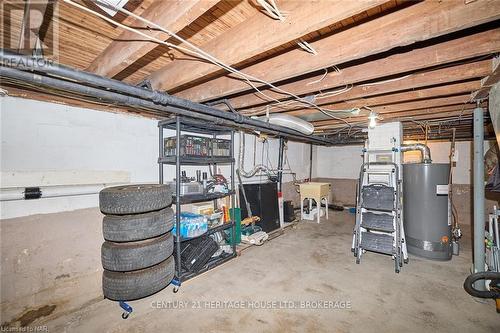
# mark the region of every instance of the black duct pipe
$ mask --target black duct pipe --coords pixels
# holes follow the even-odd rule
[[[164,113],[172,113],[197,119],[208,121],[218,125],[243,128],[250,130],[258,130],[275,135],[281,135],[283,134],[279,127],[281,126],[256,126],[243,123],[236,123],[233,121],[176,107],[158,105],[153,102],[97,88],[80,85],[80,84],[55,78],[44,76],[5,67],[0,67],[0,77],[8,78],[38,85],[44,87],[51,88],[80,95],[91,96],[100,100],[100,101],[116,105],[121,105],[129,107],[137,107],[159,112],[161,115],[168,116]],[[311,141],[317,144],[326,144],[322,141],[315,141],[313,136],[308,138],[298,134],[286,134],[286,136],[299,141]]]
[[[210,118],[200,117],[203,115],[231,121],[229,123],[217,122],[226,125],[259,130],[272,134],[283,134],[293,139],[324,145],[332,145],[333,141],[317,136],[309,136],[287,128],[247,117],[236,113],[228,112],[156,91],[152,91],[122,82],[54,63],[42,58],[35,58],[14,54],[1,49],[0,58],[2,65],[57,76],[57,78],[44,77],[39,75],[26,76],[19,73],[25,73],[19,70],[2,67],[2,76],[13,78],[29,83],[33,83],[81,94],[109,101],[112,94],[111,103],[116,102],[126,106],[139,105],[144,108],[165,112],[169,112],[200,119],[208,120]],[[123,95],[126,101],[122,104],[123,98],[117,98],[117,95]],[[64,78],[75,82],[64,81],[60,78]]]

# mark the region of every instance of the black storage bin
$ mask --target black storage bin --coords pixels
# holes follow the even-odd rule
[[[280,228],[277,187],[277,183],[273,182],[265,182],[267,183],[247,184],[243,184],[247,199],[254,216],[258,216],[262,219],[255,224],[261,227],[264,232],[271,232]],[[240,195],[239,194],[241,205],[241,219],[248,217],[248,213],[240,185],[239,191]]]
[[[291,222],[295,220],[294,206],[293,205],[292,201],[286,200],[288,201],[284,201],[284,207],[283,205],[284,211],[284,221],[287,222]]]
[[[185,269],[190,272],[197,272],[205,266],[212,256],[219,248],[218,244],[209,236],[202,236],[186,242],[182,244],[181,257],[181,266]]]

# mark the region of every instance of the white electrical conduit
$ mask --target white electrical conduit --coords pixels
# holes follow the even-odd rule
[[[265,94],[258,89],[251,81],[255,81],[268,86],[276,91],[290,96],[297,100],[314,108],[334,119],[339,120],[349,125],[347,121],[341,118],[333,116],[330,112],[335,112],[335,110],[330,110],[322,108],[292,93],[279,88],[271,83],[250,75],[244,73],[226,64],[174,33],[148,20],[125,9],[117,7],[105,0],[98,0],[97,2],[121,12],[137,19],[148,25],[164,32],[192,48],[194,51],[159,39],[146,34],[134,28],[129,27],[113,20],[87,7],[81,5],[71,0],[63,0],[67,3],[78,8],[101,18],[124,29],[140,35],[153,41],[179,50],[209,61],[214,64],[240,77],[256,91],[268,99],[280,103],[280,101]]]
[[[257,0],[257,2],[268,14],[271,17],[278,20],[283,21],[285,18],[277,6],[274,0]]]
[[[297,41],[298,46],[302,48],[305,51],[313,55],[317,55],[318,53],[309,43],[302,39],[300,39],[298,43]]]
[[[41,195],[40,199],[47,198],[73,196],[88,195],[97,194],[104,188],[111,185],[109,184],[89,184],[85,185],[66,185],[44,186],[36,187],[40,189]],[[0,202],[8,201],[25,200],[25,187],[18,187],[16,188],[4,188],[0,189]],[[115,186],[120,184],[111,184]]]
[[[241,112],[247,115],[258,115],[272,109],[295,110],[302,105],[298,101],[294,100],[287,101],[281,101],[278,103],[268,104],[263,107],[251,108]],[[346,87],[336,89],[332,91],[323,93],[319,93],[314,95],[309,95],[303,98],[305,99],[310,99],[311,104],[312,103],[320,99],[339,95],[347,92],[352,89],[353,85],[346,85]],[[355,108],[347,110],[342,110],[338,109],[334,110],[324,108],[325,112],[329,112],[333,111],[338,114],[355,114],[360,108]],[[305,108],[310,109],[314,107],[309,106],[305,106]]]

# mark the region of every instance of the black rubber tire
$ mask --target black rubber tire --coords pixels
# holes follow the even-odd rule
[[[162,184],[138,184],[136,185],[116,186],[103,189],[99,195],[99,203],[101,212],[105,214],[122,215],[144,213],[159,210],[170,206],[172,202],[172,194],[170,186]]]
[[[174,258],[171,255],[168,259],[154,266],[141,270],[130,272],[115,272],[104,270],[102,282],[104,296],[110,300],[121,301],[129,301],[139,299],[153,294],[163,289],[169,285],[174,276],[175,268]]]
[[[485,291],[478,290],[474,288],[474,282],[481,280],[500,280],[500,272],[494,272],[488,271],[490,272],[480,272],[474,273],[468,276],[464,282],[463,287],[467,293],[474,297],[483,298],[491,298],[496,299],[500,298],[500,292],[495,290]]]
[[[103,268],[110,271],[114,271],[123,272],[143,269],[157,264],[163,261],[173,254],[173,236],[170,232],[165,235],[150,239],[136,242],[118,243],[105,241],[102,245],[101,250],[101,259]]]
[[[172,208],[166,208],[161,210],[147,213],[130,215],[105,215],[103,219],[103,235],[105,240],[113,242],[124,242],[137,241],[152,238],[167,233],[172,229],[174,221],[174,214]]]

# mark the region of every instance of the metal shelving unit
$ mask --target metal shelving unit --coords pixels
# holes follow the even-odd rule
[[[223,253],[217,257],[211,258],[205,266],[197,272],[191,272],[183,270],[181,266],[181,255],[182,243],[193,238],[185,239],[180,237],[180,221],[181,205],[185,204],[208,201],[214,201],[215,206],[216,200],[222,198],[229,196],[231,197],[231,208],[235,208],[235,187],[234,130],[230,128],[212,124],[202,123],[196,120],[180,116],[158,122],[159,132],[159,156],[158,160],[159,168],[159,183],[164,183],[164,165],[176,165],[176,181],[181,178],[181,169],[183,165],[212,167],[215,173],[218,164],[231,164],[231,186],[230,190],[227,194],[221,193],[215,193],[204,195],[190,195],[180,196],[180,183],[176,182],[176,188],[174,202],[176,206],[176,237],[174,237],[176,253],[176,274],[175,281],[178,286],[183,282],[193,277],[209,270],[235,257],[236,256],[235,229],[235,224],[234,217],[230,217],[230,223],[223,224],[209,229],[203,236],[213,234],[220,231],[231,229],[232,254],[227,254]],[[179,156],[181,149],[180,144],[181,132],[209,135],[215,138],[222,135],[230,135],[230,157],[193,157]],[[167,129],[176,130],[176,156],[164,156],[164,130]]]

